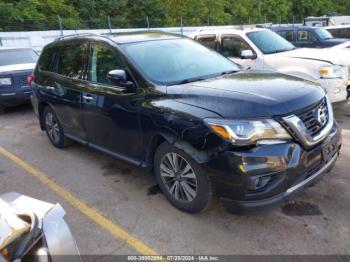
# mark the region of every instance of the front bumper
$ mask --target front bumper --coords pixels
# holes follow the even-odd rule
[[[341,143],[341,133],[335,122],[331,132],[323,142],[310,150],[305,149],[296,143],[290,143],[271,145],[262,145],[250,149],[239,151],[231,151],[223,152],[214,159],[207,163],[205,167],[212,176],[212,180],[215,186],[217,192],[220,196],[227,210],[236,213],[243,213],[259,211],[271,208],[295,196],[309,186],[316,183],[325,173],[331,170],[339,154]],[[252,189],[252,182],[267,176],[270,180],[264,187]],[[326,148],[329,152],[324,152]]]
[[[334,103],[344,101],[348,98],[348,91],[347,89],[349,85],[349,81],[345,79],[319,79],[318,82],[321,86],[326,92],[332,103]]]

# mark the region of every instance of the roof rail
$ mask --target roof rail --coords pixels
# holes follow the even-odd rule
[[[90,35],[96,36],[100,36],[100,34],[94,33],[75,33],[77,34],[73,34],[64,36],[57,37],[54,41],[57,41],[65,39],[72,37],[81,36],[92,36]]]
[[[134,29],[136,30],[128,31],[112,32],[101,33],[101,35],[107,36],[110,35],[121,35],[125,34],[142,33],[170,33],[159,29]]]

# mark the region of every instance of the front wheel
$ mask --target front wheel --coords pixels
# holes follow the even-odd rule
[[[64,136],[64,133],[61,125],[55,113],[51,108],[47,106],[44,110],[43,115],[43,119],[45,126],[45,130],[50,141],[55,147],[60,148],[64,148],[70,145],[70,141]]]
[[[191,213],[197,213],[202,211],[208,207],[212,196],[212,191],[209,178],[202,169],[188,154],[166,142],[165,142],[159,146],[156,152],[154,160],[154,168],[157,181],[162,191],[168,200],[176,207],[181,210]]]

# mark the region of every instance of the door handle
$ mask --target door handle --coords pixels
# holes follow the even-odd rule
[[[93,99],[93,97],[89,95],[83,95],[83,99],[87,102],[91,102]]]
[[[46,86],[46,89],[52,91],[54,91],[56,88],[52,86]]]

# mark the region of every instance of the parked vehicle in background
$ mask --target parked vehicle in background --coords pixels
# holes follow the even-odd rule
[[[350,24],[348,25],[330,26],[324,27],[325,29],[331,33],[334,37],[341,38],[350,39]]]
[[[31,88],[27,78],[31,75],[36,63],[38,58],[38,54],[34,50],[27,48],[0,48],[0,113],[4,112],[6,107],[16,106],[30,100],[29,99],[31,94]]]
[[[250,29],[227,29],[205,30],[194,33],[190,36],[208,47],[214,47],[214,49],[226,57],[247,69],[270,70],[303,78],[319,83],[326,92],[332,102],[339,102],[347,99],[349,80],[350,57],[348,52],[340,50],[328,50],[325,53],[322,49],[308,48],[297,48],[279,35],[267,29],[255,28]]]
[[[330,32],[325,29],[321,27],[296,26],[295,26],[274,26],[268,28],[275,32],[297,47],[325,48],[337,45],[349,41],[348,39],[340,38],[334,38]]]
[[[329,14],[319,17],[312,17],[312,16],[304,18],[304,25],[309,26],[316,26],[320,27],[331,26],[346,25],[350,25],[350,16],[347,16],[339,15],[336,13],[329,13]]]
[[[67,224],[64,219],[65,212],[59,204],[56,205],[28,197],[17,193],[12,192],[0,195],[0,261],[51,261],[53,262],[65,260],[69,257],[68,261],[81,261],[79,252],[75,241]]]
[[[147,31],[103,36],[86,35],[62,38],[45,47],[34,72],[32,103],[40,121],[40,128],[46,132],[53,146],[60,148],[67,146],[71,139],[154,172],[158,183],[165,196],[175,207],[188,212],[199,212],[209,206],[213,190],[221,197],[229,210],[236,212],[261,209],[276,205],[302,191],[306,187],[318,181],[321,176],[332,168],[339,154],[341,139],[339,130],[333,116],[332,107],[325,93],[316,83],[284,74],[256,71],[241,72],[239,66],[215,52],[186,37],[158,32]]]

